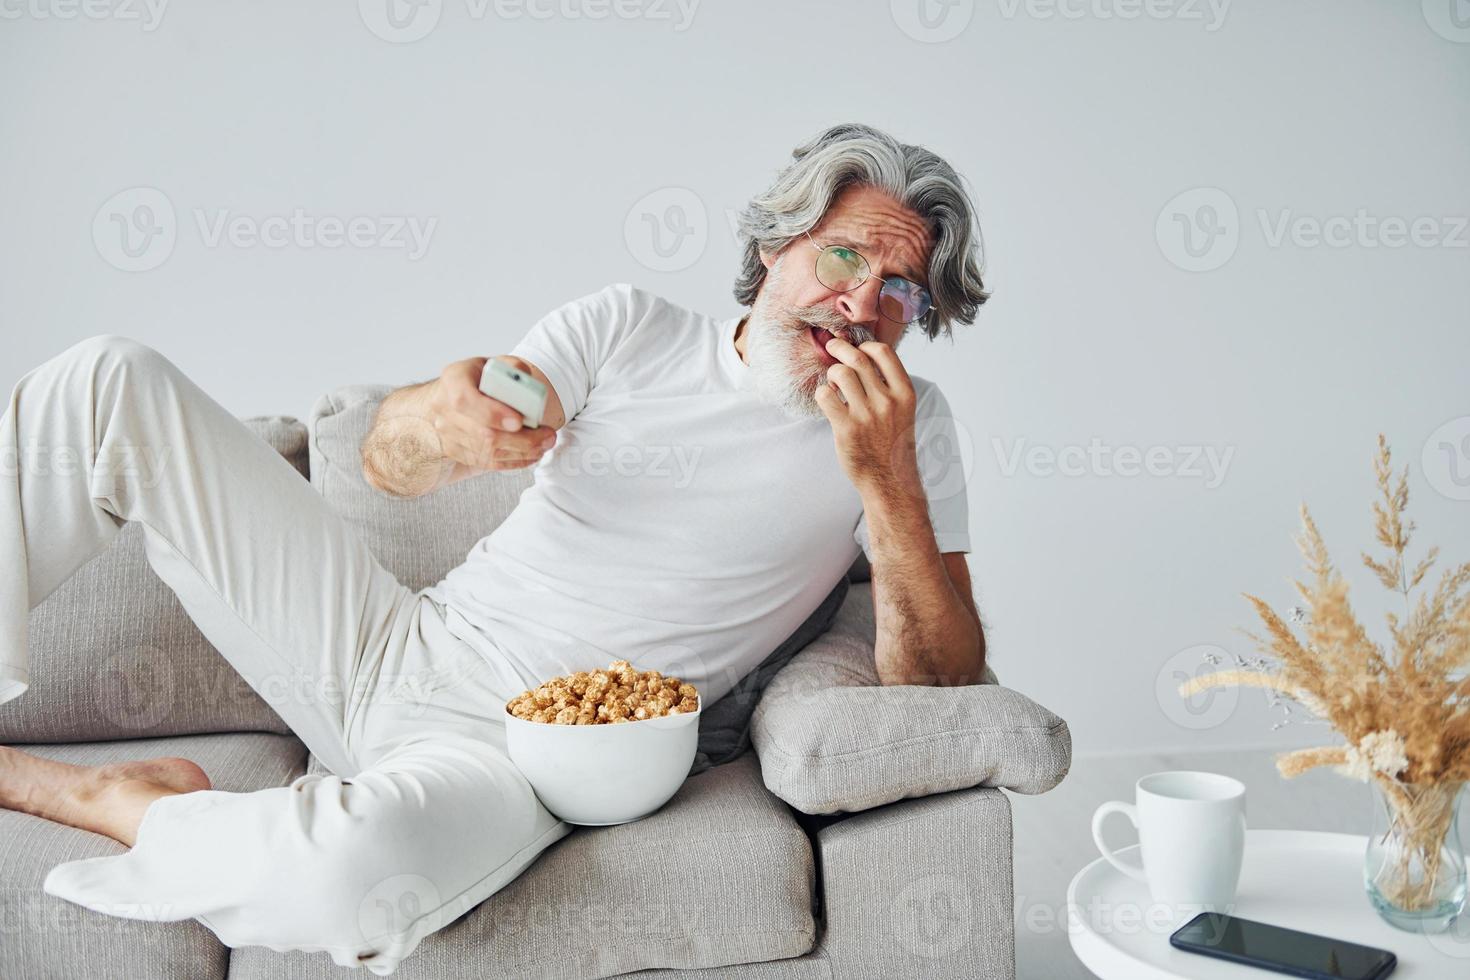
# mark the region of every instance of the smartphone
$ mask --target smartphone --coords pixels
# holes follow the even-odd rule
[[[1215,912],[1202,912],[1170,935],[1170,944],[1177,948],[1314,980],[1372,980],[1389,975],[1397,965],[1396,955],[1389,951]]]
[[[511,407],[521,414],[524,426],[532,428],[540,426],[548,395],[547,387],[529,373],[502,361],[491,358],[485,365],[479,387],[484,394]]]

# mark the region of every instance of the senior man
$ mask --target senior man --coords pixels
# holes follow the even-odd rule
[[[689,680],[710,703],[727,693],[814,610],[861,551],[872,565],[879,676],[885,684],[971,684],[983,677],[985,646],[965,560],[969,545],[965,491],[953,468],[921,466],[920,446],[955,447],[954,425],[938,388],[907,373],[895,350],[909,331],[944,336],[985,302],[975,210],[957,173],[937,155],[862,125],[838,125],[815,137],[740,216],[745,251],[735,290],[744,316],[707,317],[628,285],[613,285],[551,311],[504,358],[549,387],[542,425],[523,427],[518,412],[478,391],[485,357],[455,361],[436,380],[396,391],[384,400],[363,447],[363,475],[381,491],[408,498],[493,470],[534,466],[534,481],[511,514],[439,583],[414,593],[396,581],[290,466],[157,352],[121,337],[94,337],[33,370],[16,385],[0,427],[0,453],[17,460],[26,446],[81,447],[85,464],[70,477],[22,465],[0,480],[0,703],[27,690],[27,613],[114,538],[125,520],[143,523],[148,560],[207,638],[257,691],[304,678],[317,696],[272,699],[276,711],[331,771],[252,793],[217,792],[197,764],[175,757],[97,767],[70,766],[0,747],[0,805],[116,838],[129,852],[60,864],[45,879],[46,892],[114,916],[200,920],[226,944],[328,952],[335,962],[387,976],[426,937],[506,885],[572,828],[545,810],[505,752],[504,703],[557,674],[600,668],[617,658]],[[361,911],[406,879],[420,901],[370,936]],[[149,480],[117,462],[142,446],[175,450]]]

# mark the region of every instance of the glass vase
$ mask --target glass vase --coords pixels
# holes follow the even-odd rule
[[[1372,829],[1365,853],[1364,882],[1371,903],[1385,921],[1399,928],[1422,933],[1437,933],[1447,930],[1464,909],[1467,893],[1466,859],[1456,824],[1463,783],[1409,784],[1376,775],[1371,782],[1373,801]]]

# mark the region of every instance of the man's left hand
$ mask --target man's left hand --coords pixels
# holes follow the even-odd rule
[[[855,346],[841,337],[832,337],[825,349],[840,362],[827,369],[828,382],[817,387],[815,400],[832,425],[837,452],[846,473],[861,494],[897,490],[916,492],[921,488],[915,448],[915,391],[906,370],[890,345],[874,340]]]

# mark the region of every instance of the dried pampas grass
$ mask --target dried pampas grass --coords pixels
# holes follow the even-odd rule
[[[1439,557],[1436,547],[1412,564],[1407,556],[1415,524],[1406,517],[1409,496],[1406,469],[1394,480],[1389,445],[1380,434],[1374,465],[1380,496],[1373,506],[1375,535],[1384,552],[1379,558],[1365,553],[1361,559],[1386,588],[1403,596],[1404,615],[1387,614],[1392,650],[1387,654],[1358,621],[1350,604],[1346,579],[1333,565],[1321,535],[1305,504],[1301,509],[1302,530],[1296,539],[1309,575],[1294,584],[1305,605],[1302,637],[1262,599],[1247,594],[1264,626],[1264,635],[1246,633],[1278,662],[1274,671],[1228,670],[1197,677],[1179,687],[1183,697],[1217,685],[1261,686],[1292,699],[1329,724],[1347,740],[1345,747],[1301,749],[1278,757],[1278,769],[1287,778],[1329,763],[1357,778],[1384,777],[1383,782],[1418,785],[1463,783],[1470,778],[1470,679],[1463,675],[1470,664],[1470,562],[1445,571],[1431,592],[1420,587]],[[1389,773],[1381,764],[1387,750],[1385,738],[1399,746],[1406,765]]]
[[[1278,755],[1277,770],[1287,778],[1329,764],[1339,773],[1378,785],[1390,813],[1389,834],[1402,842],[1392,861],[1377,873],[1374,884],[1387,899],[1405,910],[1432,908],[1436,900],[1443,843],[1453,820],[1459,791],[1470,776],[1470,598],[1470,562],[1445,571],[1431,592],[1420,587],[1439,557],[1436,547],[1412,564],[1407,555],[1415,524],[1406,518],[1408,502],[1407,468],[1394,480],[1389,446],[1381,434],[1373,464],[1380,496],[1373,506],[1375,536],[1384,553],[1377,557],[1364,553],[1361,560],[1385,588],[1403,597],[1404,615],[1386,615],[1393,650],[1388,654],[1370,638],[1350,607],[1347,581],[1333,565],[1321,536],[1305,504],[1301,509],[1302,530],[1296,541],[1306,563],[1307,580],[1294,583],[1306,609],[1292,609],[1290,618],[1304,627],[1302,638],[1264,600],[1247,594],[1265,628],[1264,635],[1248,633],[1261,649],[1277,658],[1276,668],[1226,670],[1194,678],[1179,688],[1183,697],[1220,685],[1263,687],[1292,700],[1346,738],[1343,745],[1306,748]]]

